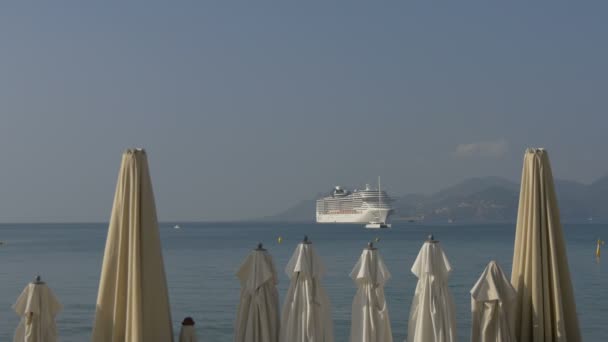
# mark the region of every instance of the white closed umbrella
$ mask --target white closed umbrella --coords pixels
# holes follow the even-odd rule
[[[245,260],[237,272],[237,276],[241,284],[241,292],[235,327],[234,342],[277,342],[279,338],[279,332],[280,320],[278,292],[276,286],[278,282],[278,278],[271,255],[260,245],[253,250]]]
[[[284,302],[281,320],[280,342],[333,342],[333,325],[329,299],[320,281],[326,270],[307,237],[305,237],[304,241],[298,245],[285,270],[290,280],[290,285]]]
[[[183,321],[181,326],[179,338],[179,342],[196,342],[198,341],[196,333],[195,324],[195,323],[191,317],[186,317]]]
[[[410,311],[407,342],[456,342],[455,311],[454,302],[448,287],[448,279],[452,269],[448,260],[438,241],[434,240],[432,235],[424,243],[417,257],[411,270],[418,280]]]
[[[197,337],[196,333],[195,328],[194,326],[182,326],[180,330],[179,342],[197,342]]]
[[[161,248],[155,204],[145,151],[140,149],[131,149],[124,152],[120,169],[106,243],[100,280],[92,338],[92,342],[173,342],[173,336],[167,285]]]
[[[180,332],[179,342],[198,342],[196,333],[195,328],[194,326],[182,326]]]
[[[384,285],[392,277],[378,251],[371,242],[368,247],[364,249],[357,263],[350,274],[350,276],[357,285],[358,289],[352,304],[352,313],[350,342],[392,342],[393,340],[388,308],[386,302],[384,292]]]
[[[518,341],[543,342],[563,341],[574,342],[581,340],[574,296],[570,275],[567,256],[551,168],[547,151],[543,149],[528,149],[524,157],[511,278],[511,283],[517,292],[517,299],[515,305],[515,334]]]
[[[22,318],[14,334],[13,342],[53,342],[57,341],[57,333],[55,321],[55,316],[62,310],[62,306],[49,287],[37,277],[36,281],[28,284],[24,289],[13,306],[14,311]]]
[[[491,261],[487,266],[482,274],[470,292],[471,296],[472,323],[471,334],[471,342],[516,342],[514,331],[514,327],[513,306],[516,299],[516,294],[507,277],[499,266],[495,261]]]

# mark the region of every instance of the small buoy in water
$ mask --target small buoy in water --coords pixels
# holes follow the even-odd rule
[[[605,242],[598,238],[597,240],[596,253],[596,258],[600,258],[601,254],[601,247],[599,247],[605,243]]]
[[[279,236],[277,240],[280,245],[282,242],[282,237]]]
[[[380,238],[378,237],[376,237],[375,240],[376,243],[380,242]]]

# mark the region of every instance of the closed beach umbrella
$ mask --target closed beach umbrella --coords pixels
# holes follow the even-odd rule
[[[291,282],[284,303],[281,320],[281,342],[333,342],[333,323],[331,317],[330,305],[328,297],[324,289],[321,285],[320,280],[325,271],[323,264],[306,237],[303,242],[298,245],[286,268],[286,272]]]
[[[358,289],[352,304],[352,314],[350,342],[391,342],[393,341],[388,309],[384,294],[384,286],[391,276],[378,250],[370,243],[368,247],[364,249],[357,263],[353,269],[350,275],[356,284]]]
[[[179,342],[198,342],[196,333],[195,328],[194,326],[182,325],[181,329],[180,330]]]
[[[519,341],[545,342],[560,341],[576,342],[581,340],[574,296],[571,282],[565,243],[563,235],[551,168],[547,151],[543,149],[528,149],[524,157],[512,269],[511,283],[517,292],[517,298],[515,306],[515,333]]]
[[[172,327],[167,286],[162,254],[154,199],[146,154],[142,149],[130,149],[123,154],[108,232],[100,280],[92,338],[92,342],[162,342],[173,341]]]
[[[195,323],[191,317],[186,317],[183,321],[181,326],[179,338],[179,342],[197,342],[197,337],[195,327]]]
[[[53,342],[57,341],[57,333],[55,321],[55,316],[61,311],[62,307],[58,300],[48,286],[38,278],[35,281],[27,285],[22,292],[13,306],[14,311],[22,318],[15,332],[13,342]]]
[[[278,279],[271,255],[260,245],[253,250],[245,260],[238,271],[237,276],[241,284],[241,292],[235,327],[235,342],[277,342],[279,338],[279,330],[280,320],[278,292],[276,286]]]
[[[499,266],[495,261],[491,261],[487,266],[479,279],[470,292],[471,294],[472,328],[471,332],[472,342],[516,342],[514,331],[513,306],[516,299],[516,293],[508,279]]]
[[[439,242],[430,237],[424,243],[417,257],[411,270],[418,280],[410,312],[408,328],[408,342],[451,342],[456,341],[455,314],[454,302],[448,287],[448,278],[452,268]]]

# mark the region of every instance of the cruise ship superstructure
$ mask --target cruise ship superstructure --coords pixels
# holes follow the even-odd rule
[[[392,200],[384,191],[377,189],[372,189],[368,184],[364,190],[356,190],[350,191],[337,185],[331,194],[332,195],[316,200],[316,221],[319,223],[380,223],[384,224],[388,222],[389,216],[393,213]]]

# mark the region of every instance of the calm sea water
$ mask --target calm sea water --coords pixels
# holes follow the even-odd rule
[[[394,224],[392,229],[379,231],[364,230],[360,225],[274,224],[258,223],[183,223],[180,230],[173,229],[171,224],[160,225],[165,264],[167,272],[175,335],[184,316],[193,316],[201,341],[231,341],[235,314],[239,296],[239,284],[234,274],[241,262],[258,241],[264,242],[273,256],[280,271],[279,291],[282,299],[289,284],[283,270],[296,245],[305,234],[309,235],[328,270],[324,283],[332,301],[336,341],[348,341],[351,304],[356,289],[348,275],[367,242],[377,237],[381,239],[378,246],[393,276],[387,285],[386,292],[395,340],[403,341],[406,335],[407,320],[416,280],[409,270],[426,235],[431,231],[440,240],[454,268],[450,284],[457,308],[459,340],[470,340],[470,289],[488,262],[494,258],[510,274],[515,225],[432,225]],[[0,225],[0,239],[6,243],[0,247],[0,341],[10,341],[18,319],[10,307],[26,284],[40,273],[65,306],[57,319],[61,342],[81,342],[89,340],[107,229],[105,224],[25,225]],[[608,249],[603,263],[594,259],[595,238],[608,235],[608,226],[597,224],[565,225],[568,253],[582,330],[585,341],[603,341],[608,334]],[[277,241],[278,236],[284,237],[281,245]]]

